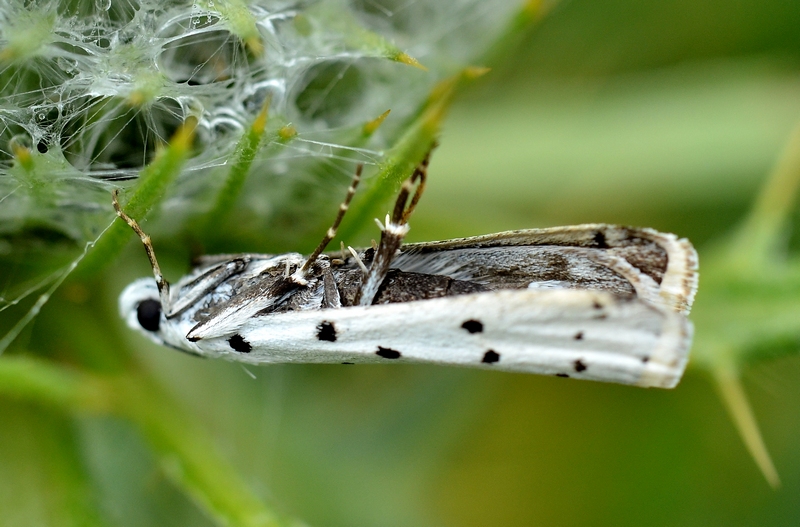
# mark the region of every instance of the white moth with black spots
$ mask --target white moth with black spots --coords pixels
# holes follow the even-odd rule
[[[192,272],[171,287],[163,278],[149,239],[113,198],[116,211],[142,239],[157,279],[141,279],[128,286],[120,297],[120,311],[127,323],[157,343],[203,357],[217,357],[248,363],[430,363],[535,373],[653,387],[674,388],[684,372],[692,337],[692,326],[687,317],[697,286],[697,256],[689,241],[651,230],[597,224],[509,232],[438,242],[401,245],[408,228],[407,221],[425,187],[427,156],[401,189],[393,211],[381,226],[381,240],[375,248],[330,254],[322,252],[333,237],[360,180],[360,166],[334,224],[309,258],[296,253],[277,255],[245,254],[204,257]]]

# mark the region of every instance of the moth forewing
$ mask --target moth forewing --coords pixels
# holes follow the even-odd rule
[[[190,341],[222,336],[234,333],[243,322],[255,316],[258,312],[267,311],[282,300],[287,293],[270,294],[270,286],[275,285],[275,279],[288,274],[286,270],[301,266],[305,260],[299,253],[290,253],[266,259],[259,258],[252,262],[247,274],[252,279],[241,281],[231,282],[230,292],[220,298],[207,300],[214,308],[209,308],[207,316],[199,320],[195,316],[196,324],[185,334]]]
[[[171,318],[179,314],[193,305],[210,292],[214,290],[227,279],[234,275],[243,272],[250,260],[247,256],[238,256],[202,269],[196,269],[194,273],[177,284],[177,295],[170,299],[170,307],[165,312],[166,318]]]
[[[251,363],[378,363],[409,362],[467,366],[505,371],[535,373],[643,386],[672,387],[678,382],[685,366],[692,329],[685,317],[635,299],[623,300],[606,293],[581,290],[505,290],[421,301],[314,311],[278,313],[248,321],[237,330],[237,339],[251,346],[247,353],[236,352],[227,338],[204,339],[201,344],[185,342],[194,351],[203,355]]]

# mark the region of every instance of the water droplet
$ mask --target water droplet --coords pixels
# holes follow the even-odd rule
[[[103,11],[107,11],[110,9],[111,5],[111,0],[95,0],[95,6],[98,12]]]
[[[205,110],[204,105],[200,99],[193,97],[185,97],[182,101],[184,107],[184,111],[187,116],[193,116],[198,118],[201,118]]]
[[[31,149],[32,143],[30,136],[26,134],[16,134],[9,139],[9,147],[12,152],[20,148]]]
[[[71,59],[63,57],[56,58],[56,63],[59,68],[66,73],[71,73],[75,71],[77,67],[77,62],[75,59]]]

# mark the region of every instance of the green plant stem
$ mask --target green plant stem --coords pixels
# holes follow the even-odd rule
[[[270,102],[269,97],[251,126],[247,129],[238,143],[224,184],[218,194],[216,203],[205,219],[204,223],[206,231],[214,230],[216,226],[220,226],[235,204],[243,186],[265,133]]]
[[[800,186],[800,123],[790,135],[785,148],[746,219],[730,238],[703,254],[701,258],[701,289],[692,314],[697,326],[692,365],[708,372],[714,379],[720,394],[746,446],[770,485],[776,488],[780,482],[775,466],[771,460],[741,382],[740,370],[747,363],[789,354],[797,354],[800,330],[796,313],[800,312],[800,261],[786,259],[781,248]]]
[[[713,369],[713,376],[720,396],[727,408],[744,442],[746,447],[769,484],[774,488],[780,487],[780,478],[764,442],[753,411],[742,385],[740,374],[730,362],[722,361]]]
[[[422,110],[409,126],[407,131],[387,154],[386,159],[381,165],[375,183],[355,202],[339,230],[339,237],[343,239],[352,238],[360,229],[372,224],[371,218],[381,216],[380,210],[404,180],[409,177],[414,169],[437,140],[442,122],[458,88],[465,82],[483,74],[486,70],[482,68],[467,68],[456,75],[445,80],[436,85]]]
[[[482,63],[489,64],[502,63],[504,58],[508,57],[528,33],[533,25],[540,21],[558,4],[559,0],[548,1],[540,0],[525,0],[518,11],[509,21],[505,30],[501,32],[502,37],[490,46],[482,56]]]
[[[276,513],[267,507],[247,486],[232,466],[222,459],[207,436],[171,398],[149,379],[140,375],[122,377],[114,386],[120,390],[120,411],[138,425],[159,456],[161,464],[169,478],[188,495],[220,525],[227,525],[247,527],[277,527],[283,524]]]
[[[157,155],[155,160],[142,171],[135,191],[124,206],[126,213],[138,221],[142,220],[156,203],[161,200],[168,185],[178,176],[190,152],[196,121],[190,118],[176,133],[168,145]],[[122,221],[115,221],[95,246],[80,263],[73,275],[79,279],[85,279],[95,274],[113,261],[133,235],[132,230]],[[111,210],[111,200],[109,194],[109,210]]]
[[[0,395],[47,405],[70,411],[76,410],[93,413],[105,413],[111,411],[114,405],[114,397],[109,385],[99,377],[63,367],[38,359],[20,356],[0,358]]]
[[[219,455],[207,434],[153,381],[142,371],[135,369],[124,375],[102,376],[75,371],[36,359],[25,357],[7,357],[0,360],[0,395],[59,408],[68,412],[108,413],[127,418],[137,425],[157,453],[167,476],[188,495],[220,525],[243,527],[277,527],[292,522],[283,520],[260,500],[243,481],[234,468]]]
[[[483,75],[488,69],[480,67],[466,68],[435,86],[424,106],[407,128],[406,132],[388,153],[385,161],[381,164],[377,180],[367,192],[357,199],[339,231],[339,236],[344,239],[352,238],[364,225],[372,225],[371,218],[379,216],[380,209],[388,200],[405,178],[409,176],[416,166],[438,138],[441,124],[454,97],[465,82]],[[524,2],[518,12],[509,22],[502,36],[484,55],[484,60],[490,62],[500,58],[519,41],[532,25],[541,20],[552,8],[554,4],[546,4],[539,0],[529,0]]]
[[[744,272],[762,269],[774,261],[774,257],[781,253],[780,247],[785,241],[785,232],[800,189],[800,123],[798,123],[790,135],[785,147],[748,216],[736,234],[727,250],[726,258],[732,259],[747,268]]]

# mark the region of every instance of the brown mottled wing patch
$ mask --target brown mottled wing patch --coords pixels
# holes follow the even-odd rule
[[[631,279],[610,265],[609,256],[600,250],[581,247],[535,246],[507,246],[503,247],[478,247],[456,248],[434,253],[428,252],[404,251],[396,257],[393,266],[405,272],[445,276],[457,280],[479,284],[487,290],[538,288],[549,289],[588,289],[608,292],[620,297],[629,298],[636,296],[636,290]]]
[[[397,270],[391,270],[379,290],[373,303],[382,304],[413,301],[486,291],[485,287],[477,283],[452,279],[446,276],[417,273],[410,273]]]
[[[544,253],[540,252],[541,268],[535,281],[571,283],[578,288],[586,287],[628,296],[635,287],[620,285],[620,281],[648,282],[645,278],[651,279],[656,289],[654,298],[664,306],[685,314],[689,312],[697,287],[697,255],[690,243],[671,234],[660,233],[651,229],[599,224],[588,224],[574,226],[512,231],[461,239],[405,245],[397,259],[406,258],[432,262],[444,251],[476,249],[506,249],[510,247],[544,248]],[[613,275],[601,270],[597,275],[597,262],[608,262],[608,256],[620,259],[630,265],[616,265]],[[519,266],[504,264],[495,260],[494,271],[507,277],[519,272]],[[574,256],[571,272],[564,272],[569,266],[563,265],[566,255]],[[446,274],[454,271],[439,264],[438,272]],[[583,253],[584,265],[578,265],[582,249],[589,252]],[[624,267],[634,270],[633,274],[621,271]],[[594,259],[590,256],[593,252],[600,256]],[[418,270],[410,266],[406,270]],[[550,254],[548,261],[544,254]]]

